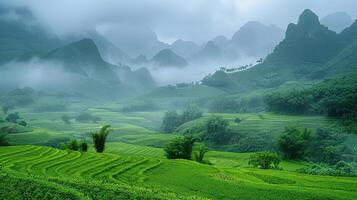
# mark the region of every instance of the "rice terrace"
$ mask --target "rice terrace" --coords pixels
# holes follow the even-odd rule
[[[37,1],[4,1],[0,3],[0,199],[9,200],[35,199],[62,200],[172,199],[211,200],[357,200],[357,2],[351,0],[307,1],[260,0],[168,1],[157,0],[137,1]],[[227,69],[219,66],[236,66]]]

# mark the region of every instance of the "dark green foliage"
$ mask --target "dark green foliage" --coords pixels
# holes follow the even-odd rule
[[[99,131],[91,133],[93,142],[95,148],[98,153],[102,153],[105,149],[105,147],[106,139],[108,135],[112,130],[109,128],[112,126],[108,125],[104,125]]]
[[[101,118],[97,116],[95,116],[90,113],[84,112],[85,113],[81,113],[76,117],[76,121],[83,122],[90,122],[90,121],[95,123],[101,120]]]
[[[238,124],[242,121],[240,118],[235,118],[234,122]]]
[[[287,93],[273,93],[266,96],[265,101],[268,107],[268,110],[280,113],[293,114],[303,114],[307,113],[313,100],[313,98],[309,91],[302,91],[294,90]]]
[[[79,150],[83,152],[87,152],[88,150],[88,143],[85,141],[81,141],[79,144]]]
[[[71,124],[70,119],[71,121],[71,117],[65,114],[63,115],[62,115],[61,119],[63,119],[61,120],[67,124]]]
[[[209,118],[206,123],[206,131],[203,136],[203,140],[204,140],[217,145],[220,144],[225,144],[229,141],[231,137],[231,133],[229,132],[228,127],[229,122],[221,117],[219,116],[213,116]]]
[[[186,107],[181,114],[179,114],[175,111],[170,111],[166,112],[162,122],[162,130],[165,132],[170,133],[175,131],[177,129],[176,128],[185,123],[199,118],[202,116],[202,112],[196,105],[192,105],[193,104],[186,106]]]
[[[342,136],[338,134],[322,129],[317,129],[310,139],[309,144],[308,150],[306,153],[309,159],[310,159],[315,162],[331,164],[335,164],[341,160],[344,153],[344,151],[346,147],[344,145],[345,137]]]
[[[208,148],[203,144],[201,144],[194,153],[195,159],[195,161],[200,163],[204,163],[207,161],[204,161],[204,157],[207,152],[208,152]]]
[[[282,153],[285,159],[302,159],[306,150],[308,146],[308,140],[309,140],[311,136],[311,132],[306,129],[302,131],[295,127],[286,127],[285,130],[282,135],[281,134],[277,140],[277,145],[279,149]]]
[[[295,90],[282,92],[276,92],[266,96],[265,100],[269,110],[275,112],[293,114],[324,114],[330,117],[337,117],[342,119],[342,125],[346,127],[351,132],[356,131],[357,113],[357,90],[357,74],[354,73],[349,75],[339,77],[332,79],[328,79],[315,85],[311,88],[305,89],[299,91]]]
[[[7,102],[5,103],[1,106],[4,113],[5,114],[7,114],[9,110],[14,108],[15,106],[11,103]]]
[[[178,138],[177,138],[169,142],[166,146],[164,150],[165,150],[165,154],[168,159],[185,159],[190,160],[192,155],[192,149],[194,144],[197,139],[191,136],[186,136],[188,137]]]
[[[214,99],[208,106],[210,112],[221,113],[238,113],[255,112],[259,112],[264,110],[264,100],[262,96],[254,95],[256,96],[248,96],[240,98],[224,97]]]
[[[315,163],[303,168],[298,169],[297,172],[307,174],[317,175],[332,176],[340,176],[357,177],[357,166],[354,162],[354,164],[343,162],[345,161],[341,161],[332,166],[331,165],[317,164]]]
[[[77,140],[75,139],[71,140],[67,142],[63,143],[60,144],[60,148],[63,149],[70,149],[68,150],[78,151],[79,149],[79,144]]]
[[[18,124],[25,127],[27,126],[27,122],[23,120],[18,123]]]
[[[9,144],[7,138],[6,139],[6,134],[4,134],[0,133],[0,146],[8,146]]]
[[[240,136],[238,134],[238,138],[236,135],[231,139],[230,143],[234,144],[233,146],[232,144],[228,150],[238,152],[255,152],[272,150],[273,149],[272,140],[272,136],[268,134],[264,134],[262,133],[260,134],[255,134],[249,135],[251,134]]]
[[[17,122],[20,118],[19,114],[16,112],[15,113],[11,113],[4,119],[7,121],[13,123],[17,123]]]
[[[277,169],[279,168],[279,164],[281,161],[281,160],[280,156],[276,153],[270,152],[259,152],[250,156],[248,164],[256,168],[267,169]]]

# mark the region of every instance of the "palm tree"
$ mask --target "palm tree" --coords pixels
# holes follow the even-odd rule
[[[95,148],[98,153],[102,153],[104,151],[105,147],[105,145],[106,139],[108,135],[112,130],[108,128],[112,127],[109,125],[104,125],[99,131],[91,133],[93,142]]]

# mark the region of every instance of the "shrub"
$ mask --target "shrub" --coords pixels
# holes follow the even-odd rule
[[[8,146],[9,144],[7,138],[6,139],[6,134],[4,134],[0,133],[0,146]]]
[[[175,111],[170,111],[166,112],[162,122],[162,130],[165,132],[169,133],[173,132],[181,125],[187,122],[200,118],[202,115],[202,111],[200,111],[198,107],[194,105],[189,105],[183,110],[182,114],[179,114]]]
[[[193,146],[196,140],[194,137],[188,136],[189,137],[177,138],[168,143],[164,149],[166,157],[169,159],[185,159],[189,160],[191,159],[192,151]]]
[[[219,116],[213,116],[209,118],[206,123],[206,130],[204,134],[203,135],[203,140],[207,141],[214,144],[224,144],[228,142],[230,140],[231,136],[231,135],[228,129],[228,121]]]
[[[17,123],[17,122],[20,118],[19,114],[16,112],[15,113],[11,113],[4,119],[7,121],[13,123]]]
[[[259,152],[250,156],[248,164],[256,168],[267,169],[277,169],[279,168],[279,164],[281,161],[281,160],[280,156],[276,153],[270,152]]]
[[[108,125],[104,125],[98,132],[93,132],[91,133],[93,142],[95,148],[98,153],[102,153],[105,149],[105,147],[106,139],[108,135],[112,130],[109,128],[112,126]]]
[[[23,120],[18,123],[18,124],[25,127],[27,126],[27,122]]]
[[[295,127],[285,127],[284,133],[282,135],[281,134],[277,140],[277,144],[279,149],[283,154],[285,159],[301,159],[304,155],[306,149],[308,145],[308,141],[310,137],[311,133],[311,132],[306,129],[303,130],[305,131],[301,131]]]
[[[79,147],[80,151],[85,152],[89,151],[88,150],[88,143],[84,141],[83,141],[79,143]]]
[[[298,169],[297,168],[297,172],[307,174],[315,175],[332,176],[342,176],[353,177],[357,177],[357,166],[353,166],[352,164],[344,162],[345,161],[341,161],[334,165],[331,166],[323,164],[319,164],[313,163],[315,164],[310,164],[306,167]]]
[[[198,147],[197,151],[194,152],[196,162],[203,163],[207,163],[204,161],[204,157],[205,155],[208,151],[208,150],[204,144],[202,144]]]

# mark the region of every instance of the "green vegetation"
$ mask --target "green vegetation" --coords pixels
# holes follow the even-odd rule
[[[250,156],[248,164],[253,166],[254,167],[264,169],[277,169],[279,168],[279,164],[281,161],[281,159],[278,154],[270,152],[259,152]]]
[[[165,148],[165,154],[168,159],[183,159],[190,160],[192,155],[192,151],[194,144],[195,143],[197,139],[190,136],[190,137],[177,138],[169,142]]]
[[[178,114],[176,111],[170,111],[166,112],[164,117],[162,121],[162,130],[165,132],[171,133],[171,132],[175,131],[176,128],[185,123],[196,119],[201,117],[202,115],[202,111],[200,111],[196,105],[191,105],[193,104],[189,105],[183,110],[182,114]]]
[[[108,134],[112,131],[110,128],[112,126],[108,125],[104,125],[98,132],[92,132],[91,134],[93,142],[95,148],[98,153],[102,153],[105,149],[105,145]]]

